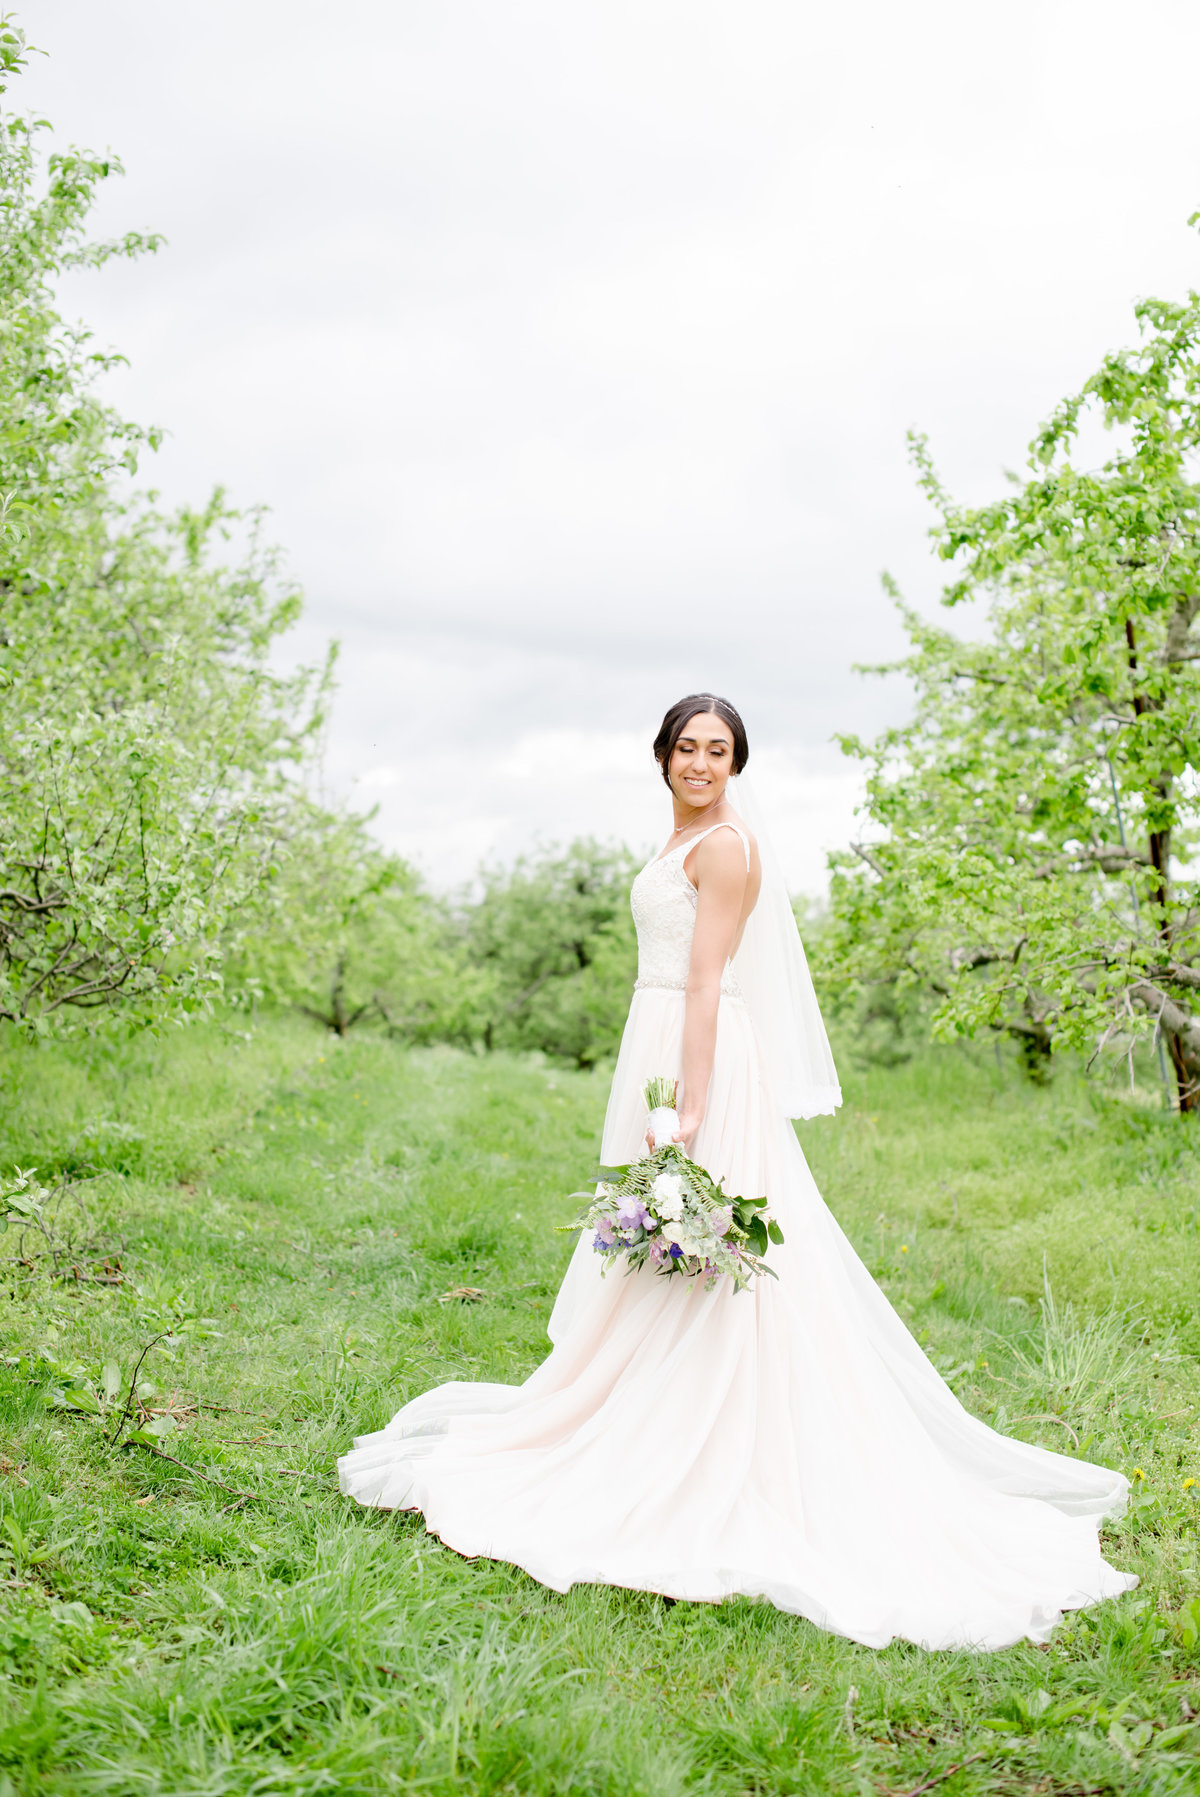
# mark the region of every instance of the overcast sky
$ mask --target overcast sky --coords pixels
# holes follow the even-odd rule
[[[852,834],[855,774],[830,741],[835,730],[872,731],[901,713],[902,692],[851,672],[901,645],[878,575],[887,566],[924,608],[940,585],[904,448],[907,427],[926,429],[947,482],[966,499],[993,496],[1046,411],[1134,332],[1132,300],[1197,283],[1200,245],[1185,220],[1200,204],[1200,10],[1192,0],[1038,0],[809,3],[797,0],[434,0],[27,0],[18,17],[46,57],[6,97],[47,114],[60,141],[118,151],[128,174],[105,193],[98,227],[161,230],[169,243],[155,260],[72,278],[65,306],[132,361],[110,389],[125,412],[171,433],[146,476],[169,497],[199,499],[218,481],[241,503],[264,502],[309,604],[298,647],[341,639],[341,684],[328,745],[329,782],[360,804],[379,802],[378,833],[442,883],[466,877],[482,857],[587,832],[657,845],[670,820],[647,747],[664,707],[684,691],[713,686],[741,706],[794,884],[819,891],[825,850]]]

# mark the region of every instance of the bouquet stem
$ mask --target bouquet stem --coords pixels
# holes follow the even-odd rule
[[[677,1098],[677,1082],[658,1075],[648,1080],[644,1088],[643,1096],[649,1112],[648,1128],[654,1151],[672,1142],[678,1129]]]

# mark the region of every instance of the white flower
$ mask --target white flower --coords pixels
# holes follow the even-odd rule
[[[654,1207],[661,1219],[668,1220],[677,1220],[682,1216],[684,1196],[683,1182],[678,1175],[663,1173],[656,1177],[653,1186]]]
[[[680,1247],[684,1255],[703,1258],[707,1245],[704,1237],[697,1233],[694,1225],[687,1220],[664,1223],[662,1230],[663,1239]]]

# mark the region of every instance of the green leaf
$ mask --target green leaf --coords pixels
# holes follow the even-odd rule
[[[64,1388],[53,1387],[46,1393],[44,1401],[48,1408],[74,1411],[97,1416],[101,1414],[101,1403],[94,1392],[81,1386],[76,1385]]]

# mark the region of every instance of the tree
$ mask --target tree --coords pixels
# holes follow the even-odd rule
[[[240,990],[294,1006],[341,1037],[364,1022],[382,1024],[392,1036],[411,1043],[448,1042],[470,1045],[483,1038],[494,978],[471,960],[461,919],[425,889],[411,868],[373,843],[358,818],[341,818],[314,809],[310,841],[282,875],[277,910],[295,921],[287,931],[274,928],[241,944],[234,982]]]
[[[628,851],[581,839],[564,851],[519,861],[511,871],[486,873],[480,898],[466,914],[467,943],[472,956],[490,978],[492,992],[484,1037],[489,1048],[539,1049],[587,1068],[617,1049],[636,969],[636,942],[627,895],[636,864]]]
[[[990,629],[983,640],[964,641],[900,604],[912,651],[900,664],[916,691],[912,720],[869,744],[847,737],[842,746],[868,766],[865,840],[834,860],[829,965],[854,981],[928,984],[939,995],[934,1025],[942,1034],[1000,1028],[1018,1036],[1035,1071],[1052,1047],[1096,1048],[1157,1033],[1166,1047],[1180,1110],[1200,1109],[1200,912],[1194,866],[1200,784],[1200,486],[1200,295],[1179,304],[1150,299],[1136,307],[1142,342],[1107,358],[1078,394],[1064,401],[1032,442],[1027,474],[1006,497],[982,508],[957,507],[938,480],[923,437],[911,440],[919,478],[939,514],[933,533],[941,556],[957,566],[942,603],[982,602]],[[1097,416],[1116,437],[1115,453],[1096,472],[1071,460],[1086,419]]]
[[[275,644],[297,616],[301,600],[261,541],[257,519],[240,518],[217,495],[207,509],[163,515],[149,497],[128,494],[140,455],[157,440],[99,402],[95,380],[119,358],[97,352],[85,330],[67,327],[54,305],[54,284],[66,269],[153,251],[158,240],[133,233],[112,244],[88,241],[85,224],[99,184],[120,171],[116,161],[75,153],[50,155],[40,173],[37,121],[6,115],[0,121],[0,763],[4,792],[0,832],[0,1018],[30,1029],[117,1002],[149,1012],[188,1008],[219,987],[230,934],[251,925],[306,814],[299,776],[315,739],[330,667],[282,675],[271,661]],[[7,19],[0,22],[0,69],[7,78],[23,64],[24,40]]]

